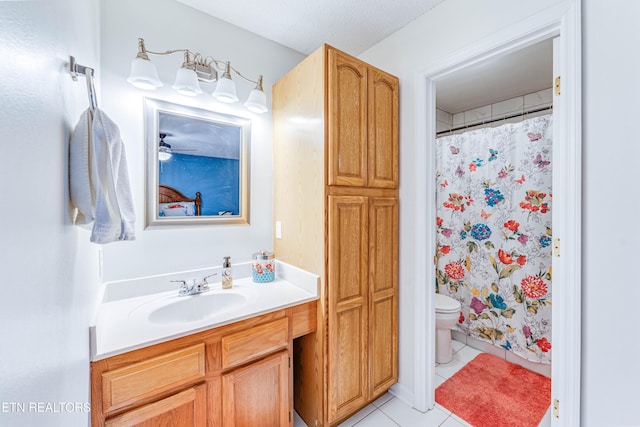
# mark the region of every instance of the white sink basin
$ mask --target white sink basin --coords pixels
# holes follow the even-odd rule
[[[198,322],[217,315],[243,304],[246,300],[245,296],[239,293],[222,291],[222,292],[198,294],[193,296],[175,297],[175,301],[164,304],[150,311],[148,317],[148,321],[155,324],[168,324]]]

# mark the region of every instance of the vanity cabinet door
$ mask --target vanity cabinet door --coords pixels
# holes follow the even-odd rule
[[[183,427],[206,427],[206,386],[203,384],[183,391],[158,401],[124,413],[106,421],[105,427],[156,427],[160,426]]]
[[[292,419],[290,398],[289,367],[289,356],[288,351],[282,351],[264,359],[236,369],[222,375],[223,427],[247,427],[262,426],[285,427],[292,425]]]

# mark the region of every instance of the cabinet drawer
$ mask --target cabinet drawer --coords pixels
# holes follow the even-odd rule
[[[289,339],[288,326],[288,318],[283,318],[222,337],[222,368],[226,369],[233,366],[236,366],[251,360],[273,352],[282,348],[287,347]]]
[[[313,301],[308,303],[298,305],[293,307],[291,315],[292,325],[292,339],[294,339],[315,331],[317,323],[317,301]]]
[[[189,388],[181,392],[158,401],[126,412],[113,418],[106,420],[105,427],[171,426],[172,427],[197,427],[206,425],[206,387],[203,383],[202,385]]]
[[[184,349],[172,352],[124,367],[102,373],[103,411],[106,413],[124,407],[137,401],[198,380],[204,380],[205,374],[205,355],[204,342]]]

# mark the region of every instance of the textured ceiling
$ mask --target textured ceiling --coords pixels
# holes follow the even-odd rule
[[[445,0],[216,0],[175,0],[188,6],[305,54],[309,54],[325,43],[357,56]],[[464,68],[445,78],[437,81],[437,106],[453,114],[552,87],[552,42],[548,40],[513,53],[496,58],[484,63]]]
[[[423,14],[444,0],[252,0],[177,0],[179,2],[305,54],[309,54],[325,43],[356,56]]]

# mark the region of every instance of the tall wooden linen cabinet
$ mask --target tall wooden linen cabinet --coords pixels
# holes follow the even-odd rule
[[[374,400],[397,382],[398,300],[398,78],[324,44],[273,86],[274,150],[274,248],[277,258],[319,275],[321,279],[317,331],[294,341],[294,397],[296,410],[309,426],[333,426]]]

